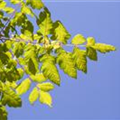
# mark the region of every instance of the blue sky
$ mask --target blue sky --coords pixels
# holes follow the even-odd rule
[[[51,92],[53,99],[53,108],[49,108],[47,105],[42,105],[38,102],[33,106],[30,105],[28,101],[28,94],[22,96],[23,102],[23,107],[16,109],[12,108],[8,108],[10,120],[25,120],[30,119],[28,120],[47,119],[120,119],[120,69],[119,71],[120,65],[120,50],[119,52],[120,44],[120,2],[47,2],[45,3],[51,12],[53,20],[59,19],[65,25],[68,30],[73,36],[79,33],[83,34],[86,37],[91,36],[95,37],[96,41],[111,44],[117,46],[117,51],[106,54],[102,54],[98,53],[98,62],[95,62],[88,60],[88,72],[86,75],[81,72],[78,72],[78,79],[76,80],[73,79],[64,74],[61,70],[60,72],[62,81],[61,87],[56,87],[56,89]],[[68,50],[72,49],[67,47],[66,49]]]

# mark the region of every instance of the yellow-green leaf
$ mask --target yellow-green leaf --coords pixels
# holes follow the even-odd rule
[[[65,51],[64,51],[60,53],[59,53],[57,57],[57,62],[62,70],[71,77],[76,78],[77,78],[77,71],[75,67],[75,64],[73,60],[71,55]]]
[[[38,26],[39,24],[40,30],[39,28],[38,33],[42,34],[44,37],[45,37],[50,34],[51,34],[51,30],[53,26],[53,23],[51,19],[51,15],[48,9],[46,8],[44,8],[44,11],[40,13],[39,18],[37,22]]]
[[[14,9],[10,7],[7,7],[3,8],[4,11],[9,14],[13,13],[15,9]]]
[[[72,39],[71,43],[72,41],[72,44],[77,45],[82,44],[86,42],[86,40],[83,35],[79,34],[78,34]]]
[[[20,95],[21,95],[27,92],[29,89],[31,85],[31,82],[29,78],[28,78],[24,80],[20,83],[20,84],[16,89],[16,90],[19,96]]]
[[[6,5],[6,2],[4,1],[0,1],[0,10],[4,9]]]
[[[96,44],[94,43],[96,42],[94,38],[92,37],[88,37],[87,40],[87,46],[90,47]]]
[[[96,43],[93,47],[94,49],[102,53],[110,52],[111,51],[115,51],[116,49],[114,46],[106,44],[100,43]]]
[[[24,0],[10,0],[10,2],[14,4],[18,4]]]
[[[46,78],[50,79],[52,82],[58,85],[60,85],[60,78],[57,67],[56,68],[55,62],[55,58],[54,57],[50,55],[46,55],[45,57],[44,55],[42,59],[41,57],[41,61],[44,63],[42,63],[41,70]]]
[[[68,39],[71,37],[71,36],[63,25],[60,21],[56,21],[53,25],[53,33],[51,39],[53,40],[57,40],[63,43],[64,44],[66,44]]]
[[[47,92],[54,89],[54,85],[48,82],[46,83],[37,84],[37,87],[41,89],[40,90]]]
[[[86,73],[87,71],[87,63],[86,52],[87,51],[83,50],[80,49],[76,47],[73,49],[73,53],[72,56],[74,60],[76,66],[78,70],[80,70]]]
[[[36,87],[34,88],[33,89],[29,96],[29,102],[32,104],[37,100],[39,96],[39,92],[37,88]]]
[[[38,10],[44,7],[44,5],[41,0],[28,0],[26,1],[28,5],[29,3],[33,9],[38,9]]]
[[[41,90],[40,91],[40,96],[39,101],[43,104],[45,104],[51,107],[52,107],[52,99],[51,95],[47,92],[45,92]]]
[[[43,82],[47,80],[47,78],[44,78],[46,77],[42,74],[44,73],[37,73],[39,74],[32,75],[30,76],[33,81],[36,82]]]
[[[28,14],[29,15],[33,17],[34,15],[31,9],[28,7],[24,5],[22,8],[22,13]]]

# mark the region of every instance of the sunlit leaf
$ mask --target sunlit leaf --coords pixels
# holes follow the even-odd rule
[[[29,96],[29,102],[32,104],[37,100],[39,96],[39,92],[36,86],[34,89],[33,87],[33,89]]]
[[[45,104],[51,107],[52,107],[52,98],[48,92],[43,92],[45,91],[40,90],[40,96],[39,101],[43,104]]]
[[[115,51],[116,49],[114,46],[106,44],[100,43],[96,43],[93,47],[94,49],[102,53],[110,52],[111,51]]]
[[[54,85],[48,82],[45,83],[37,84],[37,87],[41,90],[46,92],[50,91],[54,89]]]
[[[71,55],[65,51],[63,51],[59,53],[57,57],[57,62],[62,70],[71,77],[76,78],[77,78],[77,71],[75,67],[75,64],[73,60]]]
[[[86,42],[86,40],[83,35],[79,34],[78,34],[72,39],[71,43],[72,41],[72,44],[77,45],[82,44]]]
[[[76,47],[73,49],[73,53],[72,56],[74,60],[75,64],[77,68],[78,69],[86,73],[87,71],[87,63],[86,52],[87,51],[83,50],[80,49]]]
[[[28,78],[24,80],[20,83],[20,84],[16,89],[18,95],[21,95],[27,92],[29,89],[31,85],[31,82],[29,78]]]
[[[56,21],[53,25],[53,34],[51,38],[53,40],[57,40],[63,43],[64,44],[66,44],[68,39],[71,37],[71,36],[63,25],[60,21]]]

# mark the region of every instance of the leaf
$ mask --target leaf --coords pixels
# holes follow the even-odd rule
[[[77,45],[82,44],[86,42],[86,39],[84,38],[85,37],[80,34],[78,34],[72,39],[71,43],[72,41],[72,44]]]
[[[57,62],[62,70],[68,75],[73,78],[77,78],[77,71],[75,67],[75,63],[74,62],[71,55],[65,51],[60,52],[57,56]]]
[[[27,14],[31,16],[32,18],[34,15],[31,9],[28,7],[24,5],[25,6],[22,6],[21,12],[25,14]],[[31,0],[31,1],[32,1],[33,0]]]
[[[37,88],[35,86],[29,96],[29,102],[32,104],[37,100],[39,96],[39,92]]]
[[[36,82],[43,82],[47,80],[47,78],[44,78],[46,77],[42,74],[44,73],[37,73],[39,74],[32,75],[30,76],[33,81]]]
[[[97,61],[97,54],[96,50],[91,47],[87,47],[87,54],[88,58],[92,60]]]
[[[9,58],[7,54],[5,54],[5,52],[0,51],[0,60],[3,64],[7,64],[9,60]]]
[[[28,78],[24,80],[20,83],[20,84],[16,89],[18,95],[21,95],[27,92],[29,89],[31,85],[31,82],[29,78]]]
[[[10,0],[10,2],[14,4],[18,4],[24,0]]]
[[[39,24],[40,30],[39,28],[38,33],[40,33],[45,37],[50,34],[51,34],[51,30],[53,26],[53,23],[51,19],[51,15],[47,8],[44,8],[44,11],[40,13],[39,18],[37,22],[38,26]]]
[[[68,39],[71,37],[71,36],[63,25],[60,21],[56,21],[53,25],[53,28],[52,33],[53,31],[51,39],[53,40],[57,40],[63,43],[64,44],[66,44]]]
[[[8,114],[5,107],[4,106],[0,106],[0,120],[7,120],[7,116]]]
[[[80,50],[79,48],[75,47],[73,50],[72,56],[74,60],[76,66],[78,70],[80,70],[84,72],[85,73],[87,73],[87,64],[86,51],[84,50]]]
[[[87,40],[87,47],[91,47],[91,46],[95,45],[96,42],[94,38],[92,37],[88,37]]]
[[[35,75],[38,69],[38,64],[37,60],[33,57],[29,59],[28,66],[28,70],[34,75]]]
[[[6,2],[4,1],[0,1],[0,10],[4,9],[6,5]]]
[[[23,54],[24,50],[25,43],[23,42],[15,42],[14,45],[13,51],[14,55],[18,58],[19,57]]]
[[[41,0],[28,0],[26,1],[28,5],[29,3],[33,9],[38,9],[39,10],[44,7],[44,5]]]
[[[43,104],[45,104],[49,106],[50,107],[52,107],[52,98],[48,92],[43,92],[45,91],[40,90],[40,96],[39,101]]]
[[[48,82],[46,83],[37,84],[37,87],[41,90],[46,92],[50,91],[54,89],[54,85]]]
[[[14,9],[10,7],[7,7],[3,8],[4,11],[9,14],[13,13],[15,9]]]
[[[116,49],[114,46],[106,44],[100,43],[96,43],[93,47],[94,49],[102,53],[110,52],[111,51],[115,51]]]
[[[26,18],[25,23],[23,23],[21,31],[22,35],[23,36],[27,38],[27,41],[30,40],[32,41],[33,39],[33,35],[34,27],[32,23],[28,20]]]
[[[49,79],[54,83],[58,85],[60,85],[60,78],[57,67],[56,68],[55,62],[55,58],[54,57],[50,55],[45,55],[47,56],[43,56],[42,61],[41,71],[42,71],[45,77]]]
[[[9,107],[21,107],[22,103],[21,99],[20,98],[13,90],[6,86],[4,86],[2,98],[2,104],[5,105],[7,104]]]

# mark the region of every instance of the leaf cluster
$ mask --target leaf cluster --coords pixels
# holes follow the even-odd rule
[[[101,43],[97,43],[93,37],[89,37],[85,38],[83,35],[79,34],[75,35],[72,39],[70,34],[60,20],[53,21],[51,17],[51,13],[41,0],[10,0],[10,5],[16,7],[9,7],[5,1],[6,0],[0,0],[0,120],[7,120],[7,112],[5,108],[6,105],[10,107],[21,107],[22,105],[21,95],[25,93],[30,90],[29,101],[32,105],[38,100],[42,103],[52,107],[52,98],[49,92],[54,89],[55,85],[60,86],[61,82],[61,77],[59,71],[60,68],[64,73],[73,78],[77,80],[77,71],[82,71],[83,73],[87,73],[87,62],[89,59],[94,61],[98,60],[97,56],[97,52],[105,53],[117,50],[114,46],[106,44]],[[63,46],[72,46],[72,52],[66,51]],[[33,23],[31,19],[35,19],[36,23]],[[69,40],[71,40],[71,44],[68,44]],[[32,87],[32,83],[34,83],[35,87]],[[35,10],[40,13],[36,14]],[[39,28],[36,30],[36,26]]]

